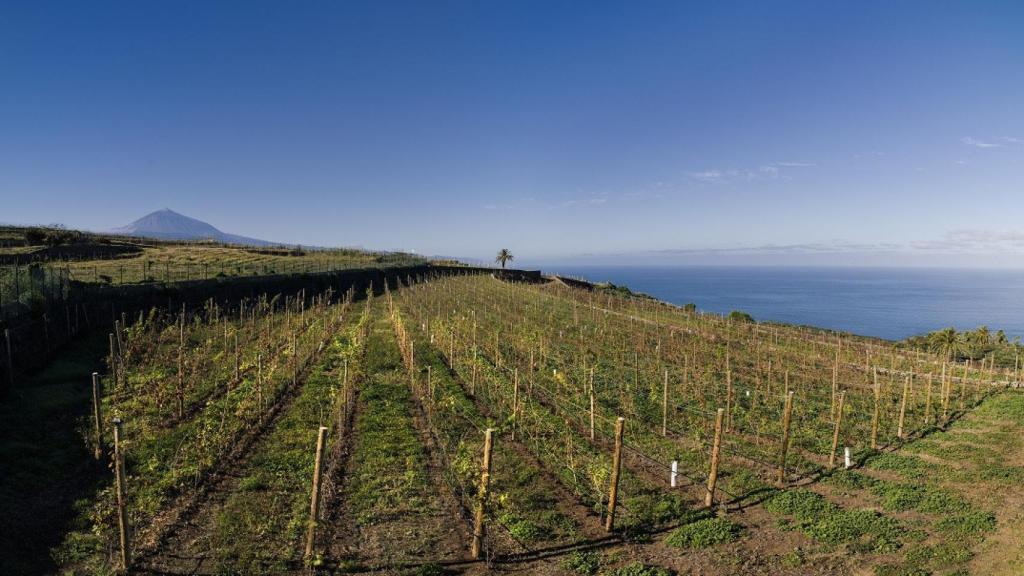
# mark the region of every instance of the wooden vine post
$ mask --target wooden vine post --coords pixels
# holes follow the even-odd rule
[[[6,351],[7,381],[8,389],[13,389],[14,383],[13,378],[14,368],[12,351],[10,331],[8,328],[4,328],[4,332]]]
[[[615,433],[613,458],[610,483],[608,510],[605,526],[606,532],[611,532],[614,527],[614,522],[621,465],[621,457],[623,441],[624,423],[625,419],[622,417],[618,417],[616,422]]]
[[[426,387],[428,392],[429,398],[431,405],[434,401],[434,388],[432,376],[432,365],[428,364],[427,367],[427,376]]]
[[[873,392],[874,390],[874,407],[872,419],[871,438],[871,449],[877,449],[877,442],[879,423],[880,399],[880,389],[877,374],[877,368],[875,368],[873,373],[874,379]]]
[[[485,516],[491,470],[492,443],[493,429],[489,428],[485,431],[484,448],[479,491],[477,497],[477,505],[475,513],[471,551],[473,560],[480,558],[482,544],[486,529],[485,524]]]
[[[897,436],[900,440],[904,438],[904,427],[907,403],[908,395],[909,394],[910,380],[909,375],[905,380],[901,402],[897,430]]]
[[[519,387],[519,383],[518,368],[515,367],[513,377],[513,398],[511,412],[511,419],[512,423],[511,432],[511,439],[514,443],[516,436],[516,429],[518,425]]]
[[[838,388],[838,376],[841,345],[841,340],[839,340],[839,345],[837,348],[833,367],[830,412],[831,419],[835,422],[836,418],[835,412],[837,401],[837,397],[839,393]]]
[[[706,492],[704,502],[705,507],[709,508],[713,507],[715,488],[716,490],[717,479],[720,460],[720,453],[724,419],[725,413],[725,409],[719,408],[716,413],[715,430]]]
[[[840,435],[845,397],[845,391],[841,391],[838,395],[834,424],[833,436],[830,456],[829,461],[829,468],[834,468]]]
[[[662,433],[663,437],[667,437],[667,428],[668,406],[668,370],[665,368],[663,383],[662,429]]]
[[[319,515],[321,498],[321,479],[323,459],[323,453],[328,429],[324,426],[320,426],[318,432],[317,443],[313,474],[310,513],[305,548],[304,557],[307,561],[312,557],[314,548],[316,527]]]
[[[263,414],[262,373],[262,354],[257,354],[257,367],[256,388],[257,402],[259,413],[260,422],[262,422]],[[345,375],[347,380],[347,359],[346,362],[346,370]]]
[[[94,431],[94,440],[95,446],[94,453],[94,457],[97,461],[101,459],[103,450],[102,441],[102,427],[100,396],[100,378],[98,372],[92,372],[92,391],[93,409]]]
[[[733,393],[731,369],[727,369],[726,374],[727,387],[726,392],[726,421],[725,426],[726,431],[730,431],[732,423],[732,407]]]
[[[777,483],[780,487],[784,487],[785,483],[785,473],[786,463],[790,438],[790,429],[792,417],[793,399],[793,392],[791,391],[786,394],[782,424],[782,436],[780,448],[779,463],[777,477]]]
[[[122,443],[122,421],[118,418],[113,421],[114,456],[118,520],[121,572],[128,575],[131,562],[129,527],[127,511],[127,500],[126,481],[124,469],[125,465]]]
[[[114,376],[115,385],[120,384],[118,365],[115,347],[115,337],[114,333],[108,333],[109,341],[109,361],[108,363],[110,371]]]
[[[589,395],[590,407],[590,440],[593,441],[595,440],[595,398],[593,389],[591,388]]]
[[[933,376],[931,372],[928,375],[927,381],[926,402],[924,416],[924,425],[927,426],[931,424],[932,398],[932,392]]]
[[[942,396],[942,411],[943,409],[942,417],[943,421],[948,421],[948,417],[949,397],[950,393],[945,360],[942,367],[941,386],[943,391]]]

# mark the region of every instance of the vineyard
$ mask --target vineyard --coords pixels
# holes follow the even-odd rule
[[[1001,553],[997,544],[1021,529],[1024,399],[1008,386],[1019,374],[991,363],[953,362],[872,339],[808,328],[762,324],[689,311],[651,300],[561,282],[515,283],[487,275],[412,277],[365,292],[267,294],[227,304],[216,301],[117,317],[111,332],[79,346],[103,354],[103,373],[68,373],[68,379],[84,382],[89,410],[75,421],[81,446],[102,472],[74,503],[74,514],[49,552],[59,574],[490,573],[641,575],[682,574],[898,574],[1011,573],[1023,559]],[[14,462],[20,446],[5,446],[4,462]],[[0,528],[12,536],[18,524],[9,518]]]

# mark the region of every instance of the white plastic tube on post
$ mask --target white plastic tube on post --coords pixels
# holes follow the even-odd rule
[[[672,461],[671,466],[671,470],[670,483],[673,488],[677,487],[678,461]]]
[[[852,468],[851,453],[851,449],[848,447],[844,447],[844,464],[846,469]]]

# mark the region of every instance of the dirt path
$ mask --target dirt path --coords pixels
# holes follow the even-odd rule
[[[337,567],[359,566],[383,573],[430,564],[460,563],[466,560],[464,521],[449,497],[444,496],[445,486],[438,477],[437,461],[432,460],[428,437],[418,419],[408,379],[389,320],[378,307],[374,312],[367,337],[366,378],[361,387],[354,417],[352,456],[335,478],[341,487],[333,512],[327,564]]]

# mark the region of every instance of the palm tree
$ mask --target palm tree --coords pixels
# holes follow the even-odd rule
[[[495,262],[499,262],[504,270],[507,261],[513,261],[514,257],[511,252],[507,249],[503,248],[498,253],[495,259]]]
[[[955,329],[951,327],[939,331],[933,332],[928,336],[932,343],[932,347],[933,351],[940,352],[947,358],[951,358],[958,347],[959,341],[959,335]]]

